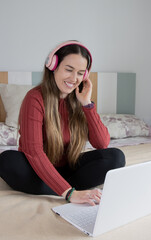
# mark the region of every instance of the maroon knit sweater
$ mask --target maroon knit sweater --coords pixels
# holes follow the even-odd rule
[[[43,150],[43,142],[46,141],[46,136],[45,132],[44,119],[45,112],[43,100],[40,87],[36,87],[28,92],[23,101],[20,111],[20,115],[19,120],[20,128],[19,151],[23,152],[26,156],[29,162],[34,170],[41,179],[54,191],[60,196],[66,190],[71,187],[69,183],[59,174],[55,167],[62,166],[66,164],[66,158],[65,154],[57,165],[53,166]],[[101,121],[99,116],[96,111],[95,105],[91,108],[83,107],[83,110],[87,119],[89,135],[89,140],[92,146],[97,149],[102,149],[107,147],[110,141],[110,137],[107,129]],[[61,118],[61,125],[63,133],[63,138],[64,144],[65,150],[69,143],[70,139],[68,119],[68,114],[64,98],[59,101],[59,111]]]

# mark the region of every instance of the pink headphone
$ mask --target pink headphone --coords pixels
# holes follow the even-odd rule
[[[46,62],[46,66],[49,70],[53,71],[57,68],[58,62],[58,57],[55,53],[61,48],[65,46],[71,45],[75,44],[73,45],[77,45],[81,46],[87,50],[89,54],[90,58],[90,66],[88,71],[87,68],[84,74],[83,79],[84,81],[89,75],[92,64],[92,56],[90,52],[84,45],[79,42],[75,41],[67,41],[57,46],[48,56]]]

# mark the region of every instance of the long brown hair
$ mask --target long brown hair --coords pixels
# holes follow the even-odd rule
[[[44,101],[45,111],[45,124],[47,140],[44,144],[44,149],[48,157],[53,164],[58,163],[64,152],[64,148],[63,139],[61,128],[60,117],[58,109],[60,96],[60,91],[57,86],[55,81],[53,72],[48,69],[45,66],[43,78],[41,85],[42,93]],[[66,104],[68,112],[69,118],[70,142],[66,153],[67,159],[69,163],[73,168],[85,144],[88,137],[88,128],[85,116],[80,103],[77,99],[74,91],[66,97]],[[71,45],[60,48],[56,53],[58,57],[58,66],[64,58],[66,56],[73,53],[76,54],[80,54],[87,59],[87,67],[89,70],[90,62],[90,58],[87,50],[82,47],[78,45]]]

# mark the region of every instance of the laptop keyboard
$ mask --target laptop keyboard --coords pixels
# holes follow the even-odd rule
[[[98,209],[98,205],[94,205],[96,206],[89,206],[81,207],[80,209],[73,213],[74,212],[70,211],[68,213],[68,217],[67,215],[68,220],[72,222],[82,228],[88,227],[89,226],[93,224],[93,226],[95,222]]]

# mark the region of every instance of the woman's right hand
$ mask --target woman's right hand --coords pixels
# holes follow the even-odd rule
[[[88,190],[84,190],[80,191],[74,190],[71,196],[70,201],[72,203],[78,203],[82,204],[83,203],[87,203],[93,206],[100,203],[101,195],[101,190],[96,188],[97,189]]]

